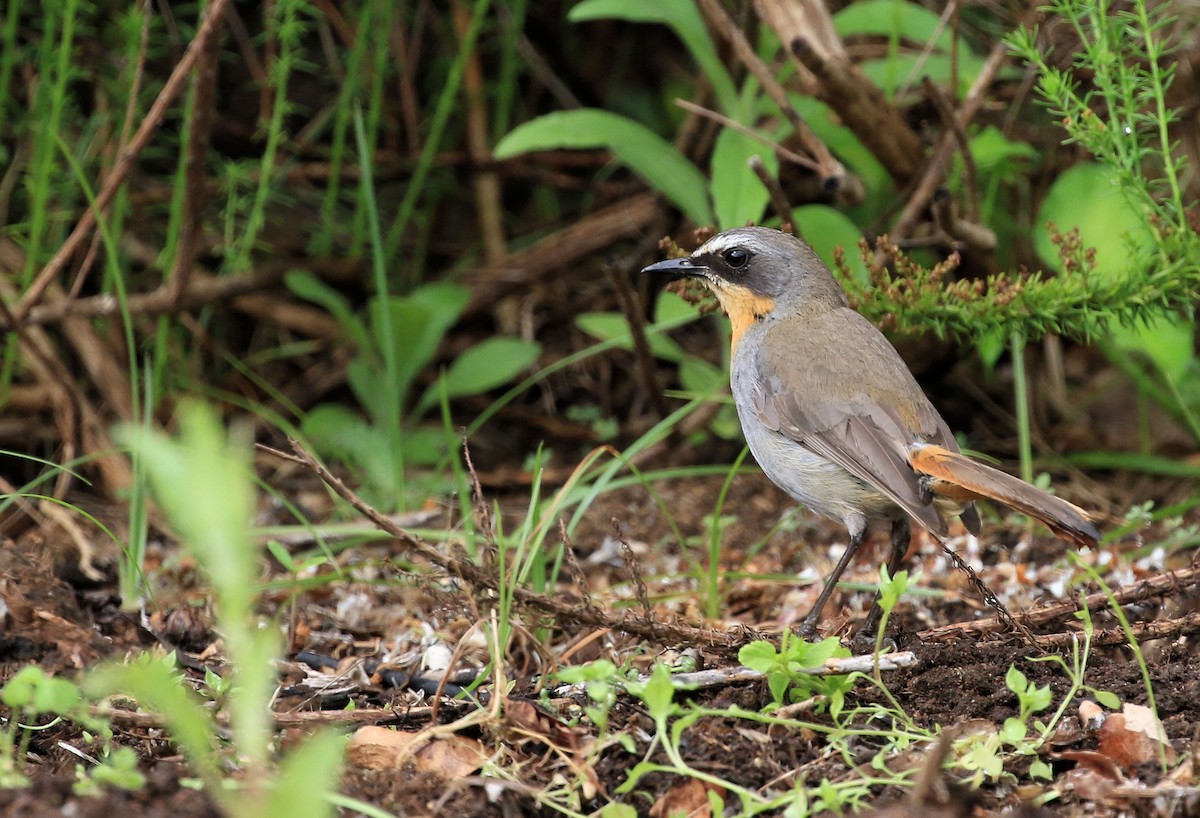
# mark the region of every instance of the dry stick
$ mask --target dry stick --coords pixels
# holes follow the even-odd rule
[[[757,630],[742,625],[725,631],[671,622],[645,622],[639,617],[616,617],[582,607],[575,603],[537,594],[524,588],[514,588],[513,600],[523,607],[555,618],[559,623],[570,622],[601,628],[607,628],[662,642],[695,644],[702,643],[722,653],[733,654],[744,642],[764,638]],[[433,564],[473,586],[495,593],[495,579],[468,561],[450,557],[441,549],[396,525],[386,516],[365,502],[312,456],[298,441],[288,440],[298,462],[310,469],[330,488],[382,531],[389,534]]]
[[[473,296],[464,314],[471,315],[493,307],[496,301],[518,287],[530,286],[546,276],[571,268],[573,262],[620,239],[643,234],[661,213],[656,194],[642,193],[613,203],[543,238],[527,249],[512,254],[498,264],[469,271],[464,275],[464,282],[471,290]]]
[[[65,267],[67,262],[78,250],[96,223],[98,214],[103,212],[111,202],[163,119],[168,109],[183,88],[185,80],[210,37],[214,36],[219,21],[230,0],[213,0],[205,10],[203,19],[195,37],[168,79],[127,148],[105,180],[92,205],[83,214],[69,236],[52,259],[37,276],[12,312],[17,323],[23,321],[40,299],[49,285]]]
[[[950,102],[934,82],[927,75],[923,80],[923,87],[929,99],[933,101],[943,125],[947,128],[957,143],[959,154],[963,161],[964,179],[967,195],[969,217],[976,222],[979,220],[979,195],[976,166],[964,124],[959,121]]]
[[[850,176],[841,162],[837,160],[797,111],[788,98],[784,89],[769,68],[760,58],[739,27],[717,0],[699,0],[698,4],[713,29],[729,42],[738,58],[755,77],[772,100],[786,116],[803,148],[810,155],[817,165],[816,171],[827,187],[832,186],[837,187],[850,180]]]
[[[757,155],[750,158],[749,165],[760,181],[768,192],[772,206],[781,221],[781,229],[787,230],[790,226],[795,233],[791,207],[786,195],[776,177],[770,173],[761,159]]]
[[[1162,620],[1135,622],[1130,627],[1134,639],[1140,641],[1155,640],[1196,633],[1200,633],[1200,612],[1194,612],[1178,618]],[[1067,647],[1083,638],[1081,633],[1074,631],[1034,636],[1041,648],[1046,649]],[[1091,644],[1109,646],[1128,644],[1129,636],[1122,627],[1093,631]]]
[[[1117,602],[1122,605],[1141,601],[1176,591],[1181,591],[1200,582],[1200,567],[1191,567],[1157,575],[1112,592]],[[1108,605],[1108,596],[1103,592],[1095,592],[1081,599],[1071,598],[1034,610],[1012,614],[1014,619],[1031,626],[1037,626],[1071,616],[1085,605],[1092,610]],[[951,640],[997,631],[1006,625],[996,617],[941,626],[919,633],[918,638],[925,642]]]
[[[689,112],[716,122],[720,124],[725,128],[734,130],[770,148],[779,156],[816,173],[820,173],[820,166],[812,160],[793,151],[750,128],[717,112],[683,99],[675,99],[675,105]]]
[[[919,136],[911,128],[897,109],[859,69],[846,59],[833,59],[821,54],[804,38],[798,37],[791,41],[789,51],[801,65],[813,73],[819,81],[818,97],[831,107],[886,169],[891,177],[901,185],[907,184],[917,173],[924,147]]]
[[[658,417],[662,418],[668,416],[670,412],[658,375],[658,370],[645,331],[645,318],[635,293],[630,283],[628,271],[622,268],[627,265],[607,265],[606,273],[618,297],[619,304],[630,328],[634,351],[637,362],[637,370],[643,381],[642,385],[648,394]],[[638,257],[644,255],[639,251]]]
[[[942,133],[925,167],[925,171],[889,233],[894,240],[906,238],[910,235],[919,215],[943,179],[955,146],[955,135],[951,130]],[[1007,46],[1000,42],[991,51],[974,83],[964,99],[956,117],[959,127],[963,129],[973,120],[982,104],[985,93],[995,75],[1007,57]]]
[[[967,576],[970,584],[989,607],[996,611],[997,619],[1004,625],[1005,629],[1016,632],[1030,645],[1034,648],[1038,647],[1035,636],[1026,625],[1016,620],[994,593],[978,575],[962,558],[959,554],[942,543],[942,549],[954,565]]]
[[[502,221],[501,189],[498,172],[477,167],[472,176],[476,213],[484,251],[484,259],[490,265],[499,263],[507,254]],[[466,131],[468,151],[474,161],[483,166],[492,157],[488,134],[488,113],[486,108],[483,75],[477,46],[468,56],[464,68],[462,92],[466,110]],[[452,14],[455,33],[461,44],[467,37],[471,24],[471,15],[460,0],[452,2]]]
[[[118,140],[116,154],[119,156],[127,146],[143,84],[150,32],[151,17],[148,0],[139,0],[142,22],[138,53],[135,65],[133,79],[129,92],[121,130]],[[67,300],[72,300],[78,296],[103,242],[103,236],[98,232],[93,238],[87,254],[68,292]]]
[[[214,301],[233,298],[272,286],[282,278],[286,270],[281,264],[246,274],[219,277],[205,275],[193,277],[177,301],[165,285],[149,293],[128,296],[127,305],[130,313],[150,315],[207,305]],[[85,318],[113,316],[120,312],[120,303],[113,295],[100,295],[76,300],[38,305],[21,321],[11,314],[0,315],[0,331],[9,331],[18,326],[31,326],[58,322],[72,317]]]
[[[197,254],[203,227],[203,217],[207,199],[206,181],[207,175],[206,161],[214,119],[220,37],[215,35],[206,41],[200,53],[192,80],[193,94],[185,160],[183,211],[175,257],[168,276],[171,301],[178,304],[187,289]]]

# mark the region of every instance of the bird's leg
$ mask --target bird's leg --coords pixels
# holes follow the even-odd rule
[[[822,611],[842,575],[862,543],[866,532],[866,525],[859,526],[857,531],[851,530],[851,539],[843,554],[826,582],[813,606],[802,622],[797,633],[806,640],[813,641],[817,635],[816,627]]]
[[[909,519],[905,516],[896,518],[893,522],[890,534],[891,551],[887,567],[889,577],[893,577],[902,567],[910,544],[911,532]],[[860,627],[853,638],[851,644],[856,653],[872,652],[876,643],[876,634],[883,612],[880,602],[881,594],[877,592],[872,605]]]

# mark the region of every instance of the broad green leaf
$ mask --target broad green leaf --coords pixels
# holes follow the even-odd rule
[[[397,379],[394,392],[383,388],[384,393],[397,395],[401,400],[406,396],[414,377],[432,361],[445,334],[454,324],[471,297],[466,288],[447,282],[437,282],[419,287],[407,296],[392,296],[387,301],[395,347],[392,352],[396,359]],[[371,329],[381,351],[384,344],[381,300],[377,298],[370,303]]]
[[[702,72],[711,82],[723,110],[727,113],[732,112],[736,95],[733,81],[713,45],[704,22],[693,0],[591,0],[584,0],[569,10],[568,19],[575,22],[614,18],[636,22],[659,23],[669,26],[684,44]]]
[[[664,291],[658,295],[655,307],[654,322],[658,324],[680,321],[687,318],[696,318],[700,316],[698,308],[674,292]]]
[[[762,143],[736,130],[724,129],[717,138],[710,165],[711,188],[719,229],[727,229],[761,222],[770,194],[749,165],[749,159],[759,156],[772,175],[777,174],[778,162],[773,150]]]
[[[336,791],[336,783],[340,776],[343,752],[346,742],[345,738],[330,730],[322,730],[310,736],[298,747],[287,754],[280,764],[279,771],[272,785],[267,805],[262,814],[268,816],[305,816],[309,818],[323,818],[334,814],[335,808],[327,796]]]
[[[179,434],[175,438],[145,427],[126,425],[119,430],[120,440],[142,458],[153,494],[177,534],[194,550],[226,608],[225,615],[239,621],[249,613],[251,590],[256,578],[257,549],[251,547],[248,532],[255,501],[250,464],[250,446],[229,442],[215,411],[201,403],[183,403],[178,410]]]
[[[870,35],[886,37],[896,36],[921,44],[934,43],[935,47],[947,51],[952,48],[952,33],[949,27],[942,24],[938,15],[916,3],[893,0],[861,0],[848,5],[833,16],[834,27],[839,36]]]
[[[779,665],[779,656],[774,646],[768,641],[755,641],[742,646],[738,653],[738,660],[740,664],[757,671],[765,673]]]
[[[511,381],[535,362],[541,351],[540,344],[513,337],[495,337],[483,341],[461,352],[448,367],[443,376],[446,394],[449,399],[470,395],[480,394]],[[439,386],[435,383],[429,387],[419,402],[414,413],[418,418],[439,401]]]
[[[983,171],[1010,165],[1015,159],[1037,159],[1038,151],[1027,142],[1010,139],[994,126],[988,125],[970,139],[971,154],[977,168]]]
[[[395,481],[394,457],[397,453],[391,451],[385,431],[380,427],[371,425],[358,413],[339,405],[324,404],[308,412],[301,424],[301,431],[318,451],[366,472],[365,485],[376,486],[383,495],[395,497],[398,491]]]
[[[1073,167],[1058,176],[1043,202],[1034,231],[1035,247],[1048,268],[1061,271],[1061,261],[1057,249],[1051,241],[1047,225],[1051,221],[1063,235],[1072,228],[1078,228],[1084,246],[1095,248],[1096,270],[1090,274],[1102,281],[1110,281],[1128,275],[1132,248],[1148,247],[1153,241],[1143,214],[1125,198],[1113,173],[1097,163],[1084,163]]]
[[[806,205],[793,210],[793,223],[797,231],[831,269],[834,265],[835,250],[839,245],[843,248],[846,264],[856,279],[863,282],[868,280],[868,272],[860,254],[858,245],[863,235],[858,227],[840,211],[825,205]]]
[[[663,663],[655,663],[650,678],[643,687],[640,696],[645,704],[650,717],[660,723],[666,720],[671,711],[675,690],[669,670]]]
[[[285,274],[284,283],[295,295],[324,307],[335,319],[344,332],[363,354],[369,353],[373,346],[362,319],[354,313],[346,299],[338,292],[324,283],[307,270],[292,270]]]
[[[940,53],[927,54],[903,53],[890,58],[865,60],[858,66],[864,74],[889,94],[898,89],[900,85],[907,84],[910,90],[919,89],[922,78],[927,77],[939,85],[949,85],[954,77],[953,71],[954,65],[949,55]],[[960,52],[957,68],[957,85],[959,93],[966,93],[983,67],[983,61],[969,52]]]
[[[576,316],[576,324],[580,329],[601,341],[615,341],[622,349],[632,349],[633,345],[631,333],[628,324],[623,315],[615,313],[587,313]],[[687,356],[681,347],[668,337],[661,334],[651,334],[646,338],[653,355],[663,360],[675,363],[683,362]]]
[[[495,147],[494,154],[498,160],[528,152],[542,150],[604,148],[682,210],[697,225],[713,224],[714,218],[709,202],[707,183],[700,171],[670,144],[640,124],[610,112],[592,108],[552,113],[522,124],[505,136]]]
[[[699,396],[723,389],[727,383],[727,376],[723,371],[707,361],[690,355],[680,363],[680,381],[684,389]]]
[[[1113,326],[1109,332],[1112,341],[1125,350],[1145,355],[1172,383],[1178,385],[1185,379],[1195,357],[1195,323],[1193,319],[1172,315],[1157,317],[1147,323],[1134,326]]]

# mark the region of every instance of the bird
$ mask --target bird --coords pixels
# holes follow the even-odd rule
[[[653,263],[642,272],[701,279],[714,294],[731,321],[730,385],[745,441],[763,473],[792,498],[820,516],[843,523],[850,541],[797,632],[806,639],[816,639],[821,613],[846,568],[862,544],[872,520],[890,521],[890,576],[902,568],[910,543],[912,521],[943,544],[956,516],[970,533],[979,535],[982,522],[975,501],[992,500],[1039,520],[1060,538],[1080,546],[1096,546],[1100,534],[1085,510],[963,454],[948,426],[919,385],[901,356],[876,326],[850,306],[845,290],[810,246],[791,234],[764,227],[741,227],[716,234],[688,256]],[[882,613],[878,595],[852,642],[857,646],[871,646]]]

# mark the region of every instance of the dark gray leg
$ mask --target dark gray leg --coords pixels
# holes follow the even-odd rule
[[[815,603],[800,625],[798,633],[802,638],[812,641],[817,638],[817,623],[824,607],[835,589],[838,582],[862,543],[866,532],[865,524],[856,532],[851,531],[851,539],[846,549],[825,584]]]
[[[890,534],[891,551],[887,567],[889,576],[893,576],[903,568],[911,537],[910,523],[907,517],[898,517],[893,522]],[[867,615],[852,640],[852,646],[855,652],[869,652],[874,649],[876,634],[883,612],[880,603],[880,596],[878,592]]]

